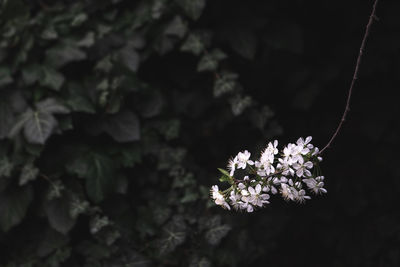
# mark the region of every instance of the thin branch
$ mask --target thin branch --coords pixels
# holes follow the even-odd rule
[[[362,41],[357,60],[352,80],[349,90],[346,104],[344,112],[338,126],[336,130],[327,144],[319,153],[321,154],[328,148],[329,148],[332,143],[338,134],[346,118],[347,114],[350,109],[350,102],[353,89],[356,80],[357,80],[358,76],[359,68],[361,60],[364,50],[367,38],[369,34],[371,25],[372,25],[374,20],[378,20],[378,19],[375,14],[378,1],[379,0],[375,0],[373,5],[372,10]]]

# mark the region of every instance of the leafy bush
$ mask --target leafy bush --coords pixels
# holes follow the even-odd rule
[[[399,164],[395,153],[399,144],[398,102],[396,97],[390,97],[397,88],[400,37],[398,15],[400,1],[382,1],[376,13],[380,20],[372,27],[356,86],[348,119],[335,144],[322,161],[328,195],[305,205],[291,205],[283,201],[275,201],[265,209],[251,214],[226,212],[211,203],[209,189],[218,175],[217,167],[226,167],[228,157],[246,149],[254,155],[276,137],[282,145],[302,136],[313,135],[313,144],[321,148],[331,135],[343,110],[346,93],[363,32],[371,7],[366,1],[340,1],[278,0],[274,1],[204,0],[83,0],[0,0],[0,266],[265,266],[400,266],[397,205]]]
[[[269,124],[272,114],[268,107],[261,107],[244,93],[237,74],[229,65],[229,59],[213,38],[212,29],[199,27],[196,23],[205,8],[206,0],[111,1],[52,2],[14,0],[1,2],[0,90],[0,205],[1,247],[4,254],[0,263],[7,266],[147,266],[156,263],[163,265],[208,266],[213,262],[232,265],[240,262],[229,249],[214,250],[232,228],[220,216],[210,213],[209,187],[210,173],[198,162],[193,144],[200,144],[212,133],[221,133],[239,114],[244,121],[251,117],[256,118],[250,127],[271,135],[279,129]],[[254,47],[235,43],[235,48],[246,57],[253,57]],[[160,73],[155,64],[167,60],[169,68]],[[240,238],[245,238],[245,230]]]

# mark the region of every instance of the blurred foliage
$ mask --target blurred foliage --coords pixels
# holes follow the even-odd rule
[[[0,244],[2,249],[1,266],[135,266],[169,265],[207,266],[216,261],[222,264],[239,264],[238,259],[232,258],[235,253],[227,248],[214,251],[232,228],[218,215],[212,215],[208,198],[208,182],[214,174],[203,170],[187,144],[206,138],[212,128],[221,130],[238,116],[249,117],[263,108],[244,93],[239,81],[239,76],[229,65],[229,59],[213,38],[213,28],[197,28],[196,23],[206,7],[206,0],[102,1],[1,1],[0,20],[0,136],[1,140],[0,183]],[[174,58],[184,58],[197,63],[190,63],[186,71],[179,73],[181,66],[172,66],[180,77],[163,77],[151,71],[152,62],[162,58],[174,63]],[[265,117],[266,123],[250,126],[259,131],[270,131],[270,112]],[[193,123],[210,115],[212,109],[211,120]],[[222,258],[216,256],[221,253],[227,255]],[[181,128],[197,128],[185,131]]]
[[[351,126],[359,132],[347,132],[355,153],[343,159],[346,146],[325,165],[330,200],[313,200],[309,208],[276,204],[273,209],[251,215],[228,213],[213,206],[209,199],[209,186],[217,182],[218,168],[224,166],[229,156],[242,149],[259,150],[272,138],[279,135],[291,141],[300,136],[317,135],[317,142],[324,142],[336,125],[348,80],[352,71],[353,61],[370,8],[364,1],[329,3],[325,1],[277,1],[129,0],[0,0],[0,266],[88,266],[250,266],[264,264],[279,266],[309,265],[314,266],[398,266],[400,259],[398,218],[388,215],[392,210],[383,202],[393,200],[386,196],[399,194],[398,181],[378,190],[374,179],[380,175],[391,177],[400,173],[394,157],[369,157],[360,142],[376,145],[374,155],[390,155],[392,147],[398,144],[398,126],[392,123],[399,110],[394,98],[376,108],[377,95],[371,93],[369,101],[358,102],[359,110],[366,110],[372,122],[354,113],[359,122]],[[382,51],[372,39],[370,49],[377,52],[363,69],[364,79],[380,73],[393,73],[399,68],[393,55],[399,55],[400,39],[392,37],[400,28],[399,20],[389,12],[400,5],[388,2],[387,8],[377,13],[387,18],[386,31],[378,35],[377,40],[385,40],[389,48]],[[378,85],[371,77],[363,86]],[[358,166],[371,166],[369,171],[360,171]],[[283,135],[282,125],[291,130]],[[318,30],[319,24],[326,26],[325,31]],[[343,16],[343,22],[338,22],[337,15]],[[380,213],[383,207],[388,213]]]

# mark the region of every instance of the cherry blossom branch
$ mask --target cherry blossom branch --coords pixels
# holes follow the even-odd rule
[[[378,19],[375,14],[378,1],[379,0],[375,0],[372,9],[371,15],[370,15],[362,41],[357,60],[353,76],[349,90],[346,104],[344,112],[338,126],[336,130],[327,144],[318,154],[322,154],[327,148],[329,148],[341,129],[344,122],[346,118],[347,114],[350,109],[350,102],[353,89],[356,80],[357,80],[358,76],[359,68],[361,60],[364,50],[367,38],[369,34],[370,30],[370,28],[374,20],[378,20]]]

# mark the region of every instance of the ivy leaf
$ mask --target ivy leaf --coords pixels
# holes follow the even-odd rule
[[[243,57],[250,60],[254,59],[255,53],[256,55],[257,45],[257,40],[256,36],[252,30],[251,29],[243,28],[236,28],[232,27],[235,28],[229,31],[228,32],[228,36],[229,42],[233,50]]]
[[[251,97],[249,96],[245,96],[243,97],[239,94],[229,99],[231,106],[232,113],[236,116],[242,114],[245,109],[252,105],[253,102]]]
[[[71,26],[74,27],[80,26],[80,25],[86,21],[88,17],[87,14],[83,13],[79,13],[81,14],[76,15],[71,23]]]
[[[106,266],[121,267],[127,267],[125,266],[134,267],[145,267],[152,266],[151,261],[147,259],[136,251],[131,250],[118,257],[118,259],[112,259],[109,265]]]
[[[32,200],[33,196],[33,192],[31,187],[25,186],[26,187],[15,188],[14,187],[12,191],[0,193],[0,226],[3,231],[6,232],[16,225],[20,223],[24,217],[26,213],[28,206]]]
[[[35,144],[44,144],[49,137],[52,133],[54,129],[57,125],[57,121],[52,114],[34,111],[30,108],[27,112],[27,119],[24,124],[24,135],[28,142]]]
[[[187,15],[194,20],[197,20],[200,16],[202,13],[205,6],[206,2],[205,0],[176,0],[179,5],[181,6],[185,13]]]
[[[31,85],[40,79],[43,75],[41,66],[38,64],[32,64],[22,69],[22,78],[25,84],[27,85]]]
[[[238,77],[238,75],[234,73],[224,73],[215,81],[214,86],[214,96],[217,97],[230,92],[233,91],[236,85],[236,81]]]
[[[53,40],[58,38],[58,34],[54,28],[55,27],[50,26],[49,27],[44,29],[41,34],[40,36],[45,40]]]
[[[89,201],[83,200],[75,196],[72,200],[70,204],[70,208],[69,213],[70,211],[70,216],[74,219],[76,219],[80,213],[81,214],[87,213],[90,207],[90,203],[88,202]]]
[[[205,238],[209,244],[214,246],[219,244],[222,238],[226,236],[226,235],[231,229],[230,225],[225,224],[221,224],[221,220],[220,216],[215,216],[212,218],[206,223],[209,229],[205,234]]]
[[[54,90],[59,91],[65,80],[64,76],[62,74],[51,68],[45,67],[42,68],[43,75],[42,79],[40,81],[40,85],[47,87],[48,87]]]
[[[36,252],[39,257],[44,257],[48,255],[55,250],[62,247],[64,245],[68,242],[68,238],[62,234],[57,231],[56,231],[49,227],[48,226],[46,231],[42,236],[42,240],[37,244],[37,248]]]
[[[183,38],[187,30],[187,26],[186,24],[181,17],[182,16],[175,16],[171,21],[166,27],[164,33],[165,36],[174,36],[179,38]]]
[[[51,48],[46,51],[46,57],[45,61],[46,65],[52,66],[53,67],[57,69],[71,62],[86,59],[87,56],[86,56],[85,52],[74,46],[69,44],[62,44],[64,45],[59,45]]]
[[[13,123],[14,117],[14,115],[10,104],[9,101],[4,98],[3,94],[1,94],[0,97],[0,139],[6,138],[8,134]]]
[[[227,57],[225,53],[218,49],[215,49],[209,53],[206,53],[200,60],[198,64],[197,69],[198,72],[209,71],[216,71],[218,67],[219,62]]]
[[[99,217],[101,216],[97,215],[93,217],[92,217],[90,221],[90,230],[91,234],[95,234],[105,227],[110,225],[111,222],[110,221],[107,216]]]
[[[57,198],[59,198],[62,196],[62,192],[65,190],[65,186],[64,185],[60,180],[57,180],[52,182],[47,194],[47,199],[50,200]]]
[[[191,261],[189,267],[210,267],[212,266],[210,261],[206,258],[204,257],[200,258],[198,257],[194,257]]]
[[[191,52],[195,55],[199,55],[200,54],[205,50],[205,46],[203,42],[200,37],[196,34],[193,34],[191,33],[182,45],[180,49],[181,51],[186,52]]]
[[[163,237],[158,240],[157,245],[159,252],[160,255],[164,255],[169,253],[175,250],[177,246],[181,245],[186,239],[186,225],[182,217],[178,216],[176,216],[164,227],[163,228]]]
[[[67,108],[63,105],[59,103],[56,99],[52,98],[48,98],[44,100],[37,103],[36,106],[38,111],[46,113],[55,114],[67,114],[70,112],[68,108]]]
[[[0,177],[10,177],[12,169],[13,169],[13,163],[9,161],[7,157],[4,157],[0,159]]]
[[[96,135],[102,132],[105,132],[118,142],[127,142],[136,141],[140,139],[140,127],[139,120],[135,113],[128,111],[122,111],[116,114],[111,114],[106,116],[100,121],[98,121],[90,126],[88,129],[90,133]]]
[[[0,86],[3,86],[9,84],[13,82],[13,79],[11,75],[10,69],[6,67],[0,67]]]
[[[121,49],[119,54],[120,60],[130,71],[135,72],[138,70],[140,61],[140,56],[139,54],[132,45],[128,45]]]
[[[139,147],[135,146],[134,147],[130,146],[129,147],[125,147],[120,149],[119,152],[120,156],[119,154],[118,162],[121,162],[121,165],[124,167],[133,167],[136,163],[140,163],[142,158],[142,153]]]
[[[70,199],[65,194],[61,197],[50,200],[47,200],[45,206],[45,211],[49,222],[52,227],[60,233],[67,234],[74,225],[76,220],[70,216]]]
[[[29,108],[27,110],[20,118],[13,127],[8,135],[11,137],[15,136],[23,127],[24,131],[24,135],[28,142],[34,144],[44,144],[45,142],[53,132],[58,123],[54,116],[51,114],[64,114],[70,112],[67,108],[59,103],[53,98],[48,98],[36,104],[36,111]]]
[[[27,163],[29,164],[25,164],[21,172],[19,179],[19,186],[24,185],[30,181],[36,179],[39,173],[39,169],[35,167],[32,163]]]
[[[67,105],[74,111],[79,112],[83,112],[87,113],[94,114],[96,110],[93,104],[89,99],[89,98],[85,93],[85,89],[80,86],[76,84],[72,83],[73,84],[69,84],[68,89],[67,96],[65,97]]]
[[[97,203],[103,200],[106,195],[112,188],[112,184],[114,172],[113,167],[113,163],[111,159],[101,154],[97,154],[91,153],[86,161],[86,172],[83,174],[86,179],[86,190],[89,196],[93,201]]]

